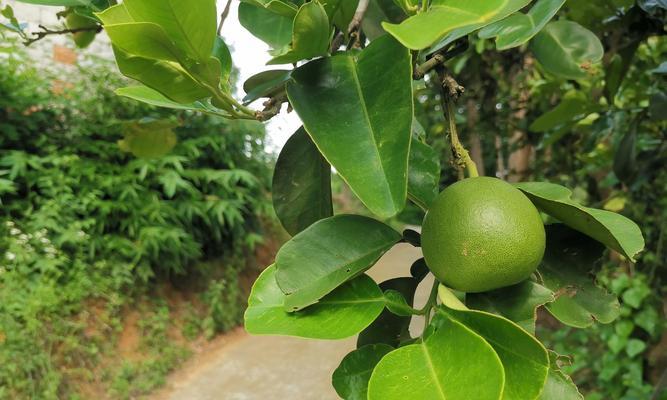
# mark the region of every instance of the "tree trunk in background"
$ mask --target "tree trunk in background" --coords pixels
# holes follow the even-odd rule
[[[477,129],[477,124],[479,118],[476,101],[473,99],[468,99],[467,104],[467,123],[469,139],[470,156],[477,166],[478,172],[480,176],[485,176],[482,145],[480,136]]]
[[[521,71],[514,71],[517,73],[512,74],[513,78],[514,84],[519,90],[519,99],[510,103],[514,112],[511,117],[510,126],[511,135],[509,139],[509,147],[511,152],[508,159],[508,182],[517,182],[525,180],[530,175],[530,168],[534,153],[534,147],[527,142],[527,133],[519,128],[519,122],[525,119],[527,113],[527,109],[526,105],[529,98],[529,93],[524,84],[527,73],[532,69],[532,58],[525,56]]]

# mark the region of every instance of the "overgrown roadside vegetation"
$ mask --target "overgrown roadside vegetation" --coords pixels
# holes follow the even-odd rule
[[[0,374],[0,398],[60,399],[71,398],[133,398],[163,383],[166,373],[187,357],[194,343],[236,326],[242,317],[247,288],[256,274],[258,248],[271,226],[267,190],[272,159],[264,153],[264,130],[258,123],[232,122],[186,112],[178,113],[153,108],[115,95],[112,90],[123,85],[111,61],[86,59],[86,69],[37,69],[18,46],[2,62],[0,73]],[[171,153],[161,158],[143,159],[122,151],[117,142],[125,138],[129,122],[148,118],[173,120],[178,141]]]

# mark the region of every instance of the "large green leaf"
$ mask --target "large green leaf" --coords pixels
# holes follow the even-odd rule
[[[555,352],[549,351],[550,366],[547,381],[543,390],[538,400],[584,400],[584,397],[579,393],[578,389],[570,377],[561,371],[561,367],[558,363],[559,357]]]
[[[423,209],[427,210],[432,202],[437,196],[439,192],[439,185],[441,168],[438,153],[430,146],[418,140],[413,138],[411,143],[408,174],[408,197]]]
[[[129,13],[135,21],[152,23],[161,26],[175,45],[191,58],[202,62],[206,61],[212,52],[216,35],[216,20],[217,16],[215,0],[191,0],[187,1],[177,0],[125,0],[123,3]],[[112,36],[112,41],[116,42]]]
[[[164,30],[158,24],[143,22],[134,22],[132,23],[123,23],[119,24],[105,25],[105,31],[111,40],[113,45],[132,55],[150,59],[178,62],[184,59],[184,55],[181,50],[174,45]]]
[[[546,306],[550,313],[562,322],[568,325],[581,328],[590,326],[596,321],[603,323],[610,323],[618,317],[620,308],[617,297],[594,284],[594,276],[595,264],[602,257],[603,246],[584,235],[561,224],[554,224],[546,227],[547,231],[547,245],[543,261],[539,269],[544,285],[556,294],[556,300]]]
[[[336,391],[341,398],[345,400],[367,400],[368,382],[373,370],[382,357],[393,350],[394,348],[385,344],[371,344],[359,348],[351,352],[345,356],[338,367],[334,372],[332,378],[332,383]]]
[[[298,310],[312,304],[337,287],[368,269],[388,250],[401,239],[401,235],[388,226],[374,219],[357,215],[337,215],[315,223],[284,244],[277,254],[276,259],[277,272],[276,276],[279,286],[286,295],[285,308],[291,311]]]
[[[640,229],[634,222],[619,214],[607,211],[585,207],[574,202],[571,198],[572,191],[564,187],[556,184],[543,182],[528,182],[515,184],[518,188],[524,192],[536,206],[540,210],[573,228],[599,241],[614,250],[618,251],[633,262],[636,256],[644,247],[644,239]]]
[[[458,310],[442,307],[438,311],[434,325],[437,326],[442,323],[443,319],[448,319],[459,323],[478,334],[491,345],[501,361],[505,374],[505,383],[502,400],[519,400],[536,399],[545,384],[549,367],[549,359],[547,351],[537,339],[509,320],[490,313],[473,310]]]
[[[177,64],[159,60],[150,59],[132,55],[114,46],[113,48],[117,64],[120,70],[124,75],[139,81],[145,85],[159,92],[169,99],[177,103],[188,104],[206,97],[210,97],[210,93],[188,74]]]
[[[520,13],[515,13],[504,19],[493,24],[485,26],[479,33],[480,38],[490,38],[495,37],[497,50],[504,50],[519,46],[527,42],[533,37],[549,22],[562,6],[566,0],[538,0],[527,14]]]
[[[219,79],[223,84],[228,92],[230,89],[229,83],[230,77],[232,72],[233,64],[231,53],[228,47],[224,41],[221,36],[217,36],[215,40],[212,55],[215,58],[219,61],[221,68],[221,74]]]
[[[413,108],[411,60],[409,51],[389,36],[384,36],[374,41],[356,57],[349,55],[339,55],[311,62],[295,70],[292,74],[293,80],[287,84],[287,92],[290,102],[303,122],[306,129],[322,153],[366,206],[374,213],[384,218],[393,216],[405,206],[407,191],[407,176]]]
[[[578,79],[588,77],[587,70],[593,63],[599,62],[602,58],[604,51],[602,44],[595,34],[575,22],[562,20],[549,23],[531,42],[531,49],[539,62],[545,70],[555,75],[569,79]]]
[[[399,24],[383,23],[384,29],[392,35],[404,45],[410,49],[417,50],[428,48],[438,41],[444,38],[449,42],[466,35],[484,26],[504,18],[522,8],[530,2],[530,0],[433,0],[428,11],[412,16]]]
[[[144,158],[158,158],[170,152],[177,142],[177,138],[173,130],[178,124],[170,120],[158,120],[149,119],[123,123],[124,138],[118,142],[119,147],[124,151],[130,152],[137,157]]]
[[[368,276],[362,275],[344,284],[328,295],[318,303],[301,311],[289,313],[285,311],[285,297],[275,281],[276,268],[272,265],[262,273],[254,284],[248,302],[248,306],[244,317],[246,330],[252,334],[267,334],[296,336],[317,339],[341,339],[355,335],[369,325],[382,311],[384,304],[382,293],[376,283]]]
[[[383,343],[397,348],[401,342],[410,338],[409,329],[411,318],[394,314],[386,308],[374,322],[358,335],[357,347],[361,347],[368,344]],[[419,279],[408,277],[401,277],[388,280],[379,284],[381,290],[386,291],[392,290],[401,294],[408,304],[413,305],[415,292],[419,283]]]
[[[286,143],[281,152],[276,163],[272,187],[273,205],[280,222],[288,233],[295,235],[319,220],[332,216],[333,212],[331,188],[331,168],[328,162],[322,157],[317,148],[303,128],[299,128]]]
[[[160,107],[185,110],[192,110],[206,112],[215,111],[214,107],[208,106],[205,102],[179,103],[169,99],[159,92],[146,86],[139,85],[137,86],[133,86],[121,88],[114,91],[117,95],[126,97],[149,104]]]
[[[292,39],[292,29],[294,16],[290,17],[275,13],[261,6],[259,6],[249,3],[243,2],[239,5],[238,12],[239,23],[253,35],[266,43],[274,49],[280,49],[288,45]]]
[[[42,5],[51,6],[61,6],[68,7],[81,6],[88,7],[93,4],[93,0],[17,0],[22,3]]]
[[[292,35],[291,44],[280,53],[270,60],[267,64],[289,64],[327,54],[329,49],[329,44],[331,37],[331,31],[328,17],[324,8],[317,0],[313,0],[301,6],[294,19],[292,29]]]
[[[136,22],[127,10],[124,4],[121,3],[110,7],[101,12],[94,14],[104,25],[110,25],[127,23]]]
[[[440,319],[437,327],[423,342],[402,347],[389,353],[378,363],[371,376],[368,388],[368,400],[403,400],[407,399],[456,400],[482,399],[497,400],[501,399],[505,381],[505,373],[500,359],[491,345],[475,332],[454,319],[445,316]]]
[[[536,311],[538,307],[547,303],[555,300],[552,291],[537,283],[527,280],[516,285],[488,292],[478,293],[468,293],[466,296],[466,305],[472,308],[489,312],[500,315],[511,320],[528,332],[534,334],[535,328]]]

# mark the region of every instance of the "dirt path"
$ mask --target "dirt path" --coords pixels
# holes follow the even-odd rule
[[[330,383],[332,373],[342,357],[354,348],[356,337],[340,341],[322,341],[276,336],[251,336],[245,333],[241,327],[234,331],[215,340],[201,353],[192,358],[178,371],[169,377],[167,387],[151,396],[152,400],[321,400],[334,400],[338,398]],[[420,251],[406,244],[400,244],[386,254],[369,274],[378,282],[389,278],[409,275],[409,266],[419,257]],[[430,282],[424,282],[418,291],[416,305],[420,306],[426,299]],[[419,321],[415,321],[415,326],[419,326]]]

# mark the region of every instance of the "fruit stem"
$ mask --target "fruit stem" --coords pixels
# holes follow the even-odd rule
[[[436,305],[439,283],[437,279],[434,279],[433,286],[427,302],[420,312],[420,313],[424,315],[424,329],[422,333],[422,337],[429,325],[430,321],[430,317],[431,311],[434,307]]]
[[[450,146],[455,166],[459,172],[459,179],[463,178],[464,168],[468,173],[468,177],[479,177],[476,165],[461,142],[458,135],[455,118],[454,104],[459,95],[463,93],[464,88],[457,83],[451,76],[447,74],[445,68],[442,67],[437,69],[441,84],[443,109],[445,110],[445,117],[449,124],[450,142]]]

